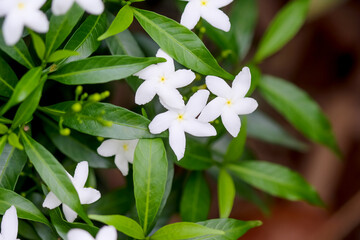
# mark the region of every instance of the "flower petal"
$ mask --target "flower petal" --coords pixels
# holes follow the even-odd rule
[[[206,90],[198,90],[196,93],[191,96],[186,106],[185,112],[186,118],[188,117],[192,118],[196,118],[204,108],[206,105],[210,92]]]
[[[32,0],[31,3],[32,8],[36,9],[40,9],[46,2],[46,0]]]
[[[169,142],[170,146],[174,152],[177,157],[178,160],[182,159],[184,155],[185,151],[186,140],[185,133],[181,126],[178,124],[173,124],[169,129]]]
[[[157,64],[153,64],[134,74],[132,75],[137,76],[141,79],[147,80],[156,79],[156,76],[157,78],[160,73],[161,75],[161,70]]]
[[[2,17],[9,13],[13,8],[14,4],[17,4],[13,1],[6,1],[2,0],[1,2],[0,0],[0,17]]]
[[[152,134],[158,134],[168,129],[171,125],[176,119],[177,115],[175,112],[168,111],[157,115],[151,122],[149,125],[149,129]]]
[[[9,240],[15,240],[17,236],[18,230],[18,221],[16,209],[14,206],[12,206],[8,209],[7,209],[2,219],[1,226],[1,233],[4,239]]]
[[[86,231],[82,229],[71,229],[67,234],[67,239],[70,240],[94,240],[94,238]]]
[[[232,0],[213,0],[209,1],[208,5],[215,8],[220,8],[224,7],[228,5],[232,2],[234,1]]]
[[[200,5],[194,1],[192,1],[187,4],[181,17],[181,19],[180,24],[186,27],[191,30],[192,29],[194,28],[200,19]]]
[[[175,88],[180,88],[189,85],[196,77],[195,73],[194,73],[190,70],[180,69],[182,70],[178,70],[171,75],[171,79],[169,79],[169,84]]]
[[[158,89],[157,92],[159,96],[162,100],[162,102],[165,102],[168,107],[178,109],[182,109],[184,106],[184,101],[182,96],[178,90],[170,86],[166,86],[161,84]]]
[[[224,125],[228,132],[234,137],[236,137],[240,131],[241,124],[239,116],[235,113],[229,109],[226,109],[225,107],[225,109],[221,115],[221,118]]]
[[[251,85],[251,75],[250,71],[248,67],[244,67],[242,70],[236,77],[232,84],[233,93],[233,97],[239,97],[243,98],[249,90]]]
[[[137,90],[135,96],[135,103],[139,105],[141,105],[145,104],[149,102],[155,97],[156,93],[156,89],[153,82],[151,81],[146,81],[142,83]]]
[[[203,110],[198,118],[201,121],[205,122],[209,122],[213,121],[220,116],[226,103],[226,99],[225,99],[221,97],[217,97],[207,104]]]
[[[193,120],[189,121],[184,121],[183,125],[184,131],[194,136],[202,137],[215,136],[217,133],[214,127],[209,123],[202,122],[198,120]]]
[[[225,13],[220,10],[216,8],[214,8],[208,7],[201,11],[201,15],[208,23],[214,27],[222,30],[226,32],[230,31],[231,25],[229,18]]]
[[[101,195],[101,194],[98,190],[91,188],[83,188],[79,190],[78,193],[81,204],[90,204],[95,202],[100,199]]]
[[[166,72],[174,72],[175,70],[174,60],[165,52],[161,49],[160,48],[157,52],[156,57],[163,58],[167,59],[166,60],[166,62],[160,63],[158,63],[158,66]]]
[[[88,162],[86,161],[81,161],[83,162],[78,163],[75,170],[74,175],[73,181],[75,186],[76,185],[79,188],[83,188],[87,180],[89,171]]]
[[[113,139],[110,139],[103,141],[101,145],[99,146],[97,150],[98,154],[105,157],[109,157],[114,155],[117,153],[121,143],[119,142],[121,141]]]
[[[74,2],[74,0],[53,0],[51,9],[55,16],[56,15],[60,15],[64,14],[70,9]]]
[[[57,207],[61,204],[61,202],[56,196],[53,192],[49,192],[46,197],[42,205],[42,206],[46,208],[53,209]]]
[[[128,174],[129,169],[128,162],[123,154],[117,154],[115,157],[115,164],[121,172],[123,176],[127,176]]]
[[[16,44],[20,39],[22,35],[24,24],[17,14],[11,13],[6,16],[6,17],[3,24],[2,31],[3,29],[3,34],[6,45],[7,45],[11,46]]]
[[[112,226],[103,226],[99,231],[96,236],[96,240],[116,240],[117,238],[117,233],[116,229]]]
[[[42,33],[46,33],[49,29],[49,22],[46,15],[41,11],[39,10],[34,12],[33,12],[30,14],[24,15],[24,24],[31,29],[37,32]]]
[[[232,90],[228,84],[222,79],[218,77],[212,76],[207,76],[206,79],[206,84],[208,89],[214,94],[220,97],[227,98],[231,97],[231,90]]]
[[[251,98],[244,98],[239,100],[238,100],[233,104],[232,109],[237,115],[242,115],[249,114],[253,112],[257,109],[258,105],[257,101],[255,99]]]
[[[128,149],[129,150],[125,151],[125,155],[126,159],[129,163],[133,163],[134,158],[134,154],[136,146],[137,146],[138,140],[136,139],[137,140],[132,140],[128,141]]]
[[[77,3],[87,12],[94,15],[100,15],[104,10],[104,5],[102,1],[100,0],[76,0]]]
[[[65,217],[67,221],[72,223],[77,217],[77,213],[70,208],[70,207],[65,204],[63,204],[62,207]]]

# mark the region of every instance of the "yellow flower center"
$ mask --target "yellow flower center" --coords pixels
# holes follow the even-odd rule
[[[208,0],[202,0],[201,3],[202,6],[206,6],[208,4]]]
[[[178,121],[182,121],[184,118],[183,114],[179,114],[177,118]]]
[[[23,3],[18,3],[18,9],[23,10],[25,8],[25,4]]]
[[[128,144],[123,144],[123,147],[124,151],[128,151],[129,149],[129,148]]]
[[[227,100],[226,103],[226,105],[231,106],[232,105],[232,101],[231,100]]]
[[[164,83],[166,80],[167,79],[163,76],[160,78],[160,82]]]

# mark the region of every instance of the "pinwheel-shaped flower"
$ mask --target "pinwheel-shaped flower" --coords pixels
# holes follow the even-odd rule
[[[118,168],[124,176],[127,176],[129,170],[128,163],[133,163],[134,157],[134,153],[138,140],[122,140],[108,139],[103,142],[97,150],[98,154],[105,157],[115,156],[115,163]]]
[[[184,69],[175,71],[175,68],[173,59],[160,49],[159,49],[156,55],[158,57],[166,58],[167,62],[152,65],[140,71],[134,75],[140,78],[146,80],[138,89],[135,96],[135,102],[140,105],[145,104],[151,101],[157,93],[159,95],[160,99],[168,105],[175,108],[181,108],[183,104],[182,96],[177,89],[188,85],[196,78],[195,74],[190,70],[186,70]]]
[[[169,129],[169,141],[170,145],[178,159],[179,160],[183,158],[185,151],[186,141],[185,132],[195,136],[201,137],[214,136],[216,135],[216,131],[214,127],[210,124],[206,122],[199,121],[196,117],[198,116],[205,106],[210,93],[206,90],[199,90],[190,98],[186,106],[183,101],[181,109],[178,109],[169,107],[167,104],[163,104],[168,110],[167,112],[157,115],[152,121],[149,126],[150,132],[154,134],[158,134],[168,129]]]
[[[56,15],[61,15],[66,13],[71,7],[74,3],[75,2],[79,5],[86,11],[91,14],[97,15],[101,14],[104,10],[104,5],[102,1],[100,0],[53,0],[52,3],[52,12]]]
[[[75,170],[74,177],[69,174],[68,175],[76,190],[79,196],[80,202],[82,204],[90,204],[98,200],[102,196],[98,190],[91,188],[83,188],[86,182],[88,177],[88,162],[84,161],[78,164]],[[63,211],[66,219],[68,222],[72,222],[77,218],[77,213],[68,206],[60,201],[57,197],[53,192],[49,192],[45,199],[42,206],[51,209],[53,209],[57,207],[62,204]]]
[[[20,240],[17,239],[18,229],[18,221],[16,209],[14,206],[11,206],[5,213],[3,216],[1,224],[1,227],[0,240]]]
[[[190,30],[194,28],[197,23],[200,19],[200,17],[204,18],[207,22],[216,28],[220,29],[226,32],[230,31],[231,25],[228,16],[224,12],[218,9],[231,3],[234,0],[185,0],[189,2],[186,6],[184,11],[182,15],[180,23],[190,29]]]
[[[206,122],[209,122],[214,120],[220,116],[225,127],[230,134],[235,137],[238,135],[241,127],[241,122],[238,115],[243,115],[252,113],[258,106],[257,101],[252,98],[244,97],[250,88],[251,82],[251,74],[249,68],[244,67],[242,71],[238,74],[232,84],[232,88],[222,79],[217,77],[211,76],[206,77],[206,84],[209,90],[214,94],[218,96],[207,105],[199,116],[199,120]]]
[[[43,12],[39,10],[46,0],[0,0],[0,17],[6,16],[2,27],[5,43],[8,45],[12,45],[16,44],[19,40],[21,38],[24,26],[25,26],[37,32],[42,33],[46,33],[49,28],[49,23],[46,16]]]
[[[95,239],[86,231],[81,229],[71,229],[67,234],[67,236],[68,240],[115,240],[117,239],[117,233],[116,229],[112,226],[105,226],[101,228],[97,234]]]

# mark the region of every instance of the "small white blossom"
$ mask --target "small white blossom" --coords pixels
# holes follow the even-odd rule
[[[146,80],[142,84],[138,89],[135,96],[135,102],[140,105],[145,104],[149,102],[158,94],[161,100],[171,107],[180,108],[182,107],[183,101],[182,96],[177,89],[188,85],[194,80],[196,76],[191,70],[187,70],[183,69],[175,71],[175,68],[173,59],[160,49],[159,49],[155,57],[161,57],[166,59],[166,62],[152,65],[140,71],[134,75],[140,78]]]
[[[164,107],[168,108],[168,111],[160,114],[155,117],[152,121],[149,126],[150,132],[153,134],[158,134],[168,129],[169,129],[169,141],[170,145],[178,159],[179,160],[183,158],[185,151],[186,141],[185,132],[195,136],[201,137],[214,136],[216,135],[216,131],[214,127],[210,124],[206,122],[199,121],[196,117],[198,116],[205,106],[210,93],[206,90],[199,90],[190,98],[186,106],[183,101],[181,109],[172,108],[163,103]]]
[[[60,15],[64,14],[71,8],[74,3],[75,2],[86,11],[91,14],[96,15],[100,15],[104,10],[104,5],[102,1],[103,0],[53,0],[52,3],[52,12],[56,15]]]
[[[49,24],[48,20],[46,16],[40,9],[47,0],[0,0],[0,17],[6,16],[5,18],[2,29],[5,42],[8,45],[13,45],[17,43],[21,38],[24,26],[25,26],[37,32],[42,33],[46,33],[49,28]]]
[[[115,156],[115,163],[118,168],[124,176],[127,176],[129,170],[128,163],[133,163],[135,149],[138,142],[138,140],[123,140],[110,139],[106,140],[101,144],[97,150],[98,154],[105,157]]]
[[[67,234],[67,236],[68,240],[115,240],[117,239],[117,233],[116,229],[112,226],[105,226],[101,228],[97,234],[95,239],[86,231],[81,229],[71,229]]]
[[[77,192],[80,200],[80,204],[90,204],[96,202],[102,196],[98,190],[91,188],[84,188],[85,184],[87,180],[89,171],[88,166],[88,162],[84,161],[78,164],[75,170],[74,177],[67,173]],[[68,206],[60,201],[56,195],[52,192],[49,192],[44,201],[42,206],[50,209],[54,209],[62,204],[63,211],[66,219],[68,222],[72,222],[77,218],[77,213]]]
[[[193,29],[200,19],[200,17],[204,18],[207,22],[216,28],[220,29],[226,32],[230,31],[231,25],[228,16],[224,12],[218,9],[231,3],[234,0],[186,0],[188,2],[182,15],[180,23],[191,30]]]
[[[206,122],[209,122],[214,120],[220,116],[225,127],[230,134],[235,137],[238,135],[241,127],[241,122],[238,115],[242,115],[249,114],[256,110],[258,104],[256,100],[252,98],[244,97],[250,88],[251,84],[251,74],[249,68],[244,67],[242,71],[238,74],[232,84],[232,88],[222,79],[217,77],[211,76],[206,77],[206,83],[209,90],[214,94],[218,96],[207,105],[199,116],[199,120]]]
[[[1,224],[1,227],[0,240],[20,240],[17,239],[18,229],[18,221],[16,209],[14,206],[11,206],[5,213],[3,216]]]

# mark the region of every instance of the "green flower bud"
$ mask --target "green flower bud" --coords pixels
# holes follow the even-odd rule
[[[80,103],[76,103],[72,105],[72,111],[76,112],[80,112],[82,109],[82,105]]]
[[[63,128],[65,129],[60,129],[60,134],[63,136],[69,136],[71,132],[72,131],[68,128]]]

